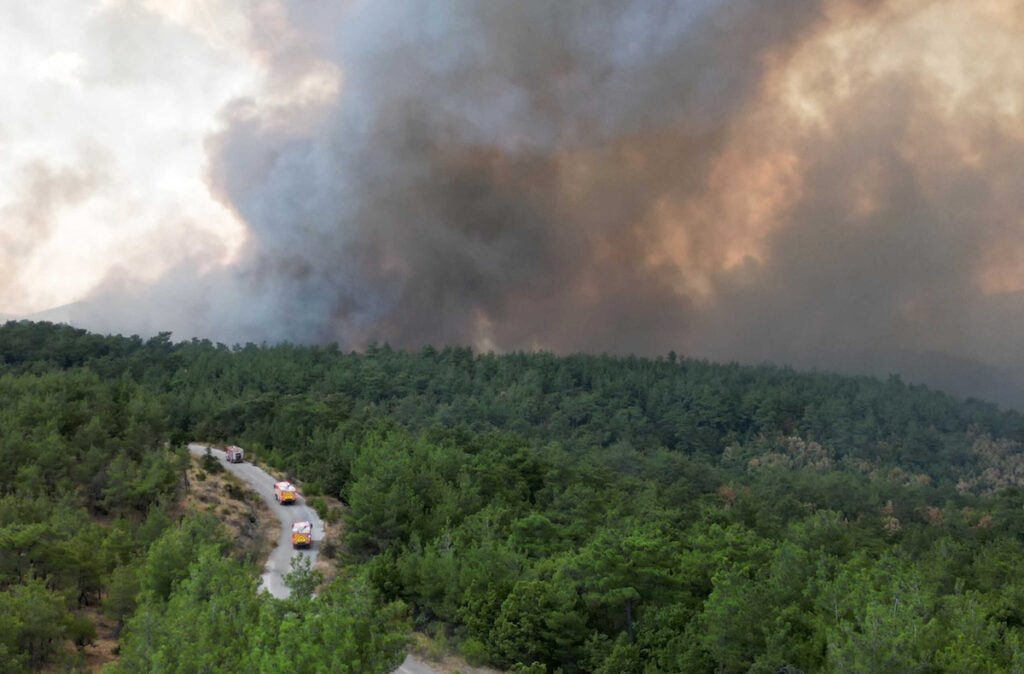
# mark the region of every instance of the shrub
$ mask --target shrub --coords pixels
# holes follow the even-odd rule
[[[94,623],[87,617],[79,615],[71,615],[67,621],[68,634],[71,638],[79,652],[82,652],[85,646],[94,643],[97,637],[97,632]]]
[[[488,659],[488,652],[486,646],[479,640],[472,637],[468,637],[459,644],[459,650],[468,663],[473,666],[480,666],[486,664]]]
[[[201,459],[200,463],[203,470],[210,474],[217,474],[225,472],[224,468],[221,464],[219,460],[211,455],[204,455]]]
[[[322,496],[314,496],[308,499],[308,503],[317,513],[322,519],[327,520],[328,516],[329,516],[328,507],[325,500]]]

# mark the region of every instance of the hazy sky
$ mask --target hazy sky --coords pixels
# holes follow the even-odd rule
[[[231,212],[211,196],[206,184],[204,140],[218,128],[218,114],[226,103],[259,87],[262,75],[258,62],[245,47],[248,19],[228,3],[205,0],[193,2],[91,2],[80,0],[44,0],[6,3],[0,11],[0,77],[4,89],[0,119],[0,312],[11,314],[36,311],[82,298],[114,267],[138,279],[152,280],[192,251],[213,265],[226,261],[244,234]]]
[[[0,314],[23,315],[78,301],[47,316],[106,331],[199,335],[229,342],[273,340],[466,344],[480,348],[689,354],[883,373],[892,370],[960,391],[1024,402],[1024,66],[1024,3],[1020,0],[631,0],[411,1],[158,0],[8,2],[0,12]]]

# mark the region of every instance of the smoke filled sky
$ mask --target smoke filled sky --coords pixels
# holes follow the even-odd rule
[[[459,0],[182,0],[41,0],[0,9],[0,314],[45,316],[104,331],[247,341],[337,342],[353,349],[376,340],[404,347],[462,343],[479,349],[667,353],[875,373],[894,372],[953,390],[1024,406],[1024,2],[1020,0],[520,0],[512,3]]]

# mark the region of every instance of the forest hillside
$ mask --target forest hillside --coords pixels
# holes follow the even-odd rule
[[[463,348],[342,352],[335,346],[237,345],[100,335],[49,323],[7,322],[0,332],[0,528],[0,670],[29,671],[45,666],[82,667],[81,651],[95,635],[87,609],[99,609],[121,626],[119,671],[269,671],[289,664],[295,671],[384,672],[396,666],[409,628],[424,629],[474,663],[533,673],[1024,671],[1024,416],[980,401],[958,399],[890,377],[884,380],[692,360],[672,353],[657,359],[539,353],[482,354]],[[215,515],[168,509],[189,485],[183,478],[189,440],[239,443],[260,461],[301,482],[306,496],[331,495],[346,503],[342,537],[330,542],[344,571],[314,598],[315,571],[295,569],[292,599],[255,594],[260,559],[237,548]]]

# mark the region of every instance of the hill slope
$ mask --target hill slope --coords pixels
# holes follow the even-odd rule
[[[227,346],[203,342],[97,336],[63,326],[23,323],[0,327],[1,381],[36,387],[54,381],[45,395],[68,398],[67,383],[82,380],[108,387],[110,396],[59,407],[52,417],[55,433],[77,438],[93,407],[121,420],[121,436],[144,421],[174,445],[190,437],[237,441],[280,470],[304,481],[309,496],[321,490],[348,502],[342,544],[349,569],[385,598],[410,605],[417,625],[458,648],[470,661],[529,671],[598,672],[880,671],[1009,669],[1024,661],[1024,617],[1017,597],[1024,598],[1024,462],[1021,458],[1024,418],[977,400],[964,401],[902,381],[699,362],[671,355],[660,359],[532,353],[480,354],[457,348],[397,352],[385,346],[347,354],[331,346]],[[12,465],[32,466],[32,457],[7,453]]]

